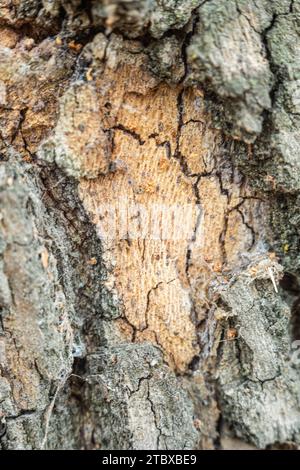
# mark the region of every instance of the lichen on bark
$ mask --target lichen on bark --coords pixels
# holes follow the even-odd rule
[[[299,446],[299,365],[293,359],[292,339],[296,339],[299,310],[299,161],[298,112],[300,88],[297,43],[299,36],[300,6],[298,1],[256,1],[94,0],[87,2],[56,0],[1,0],[0,5],[0,315],[0,442],[3,449],[69,448],[74,449],[195,449]],[[142,208],[149,214],[157,206],[170,208],[158,221],[168,220],[173,206],[190,208],[184,221],[187,237],[173,239],[170,233],[157,238],[142,235]],[[120,202],[134,221],[132,232],[122,233],[118,218],[115,237],[104,237],[102,231],[106,220],[99,210],[105,203],[118,212]]]

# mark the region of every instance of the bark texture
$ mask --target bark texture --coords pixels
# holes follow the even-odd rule
[[[299,55],[300,7],[299,0],[90,0],[0,0],[0,441],[2,449],[159,449],[298,448],[300,441],[300,368],[296,340],[300,340],[300,256],[299,235],[300,213],[300,59]],[[178,235],[172,217],[174,207],[184,209],[182,224],[185,236]],[[112,228],[109,210],[113,207],[116,224]],[[130,231],[124,230],[124,212],[130,223]],[[105,229],[114,230],[114,236],[104,236]],[[165,220],[172,233],[162,232]],[[150,212],[159,207],[167,208],[166,212]]]

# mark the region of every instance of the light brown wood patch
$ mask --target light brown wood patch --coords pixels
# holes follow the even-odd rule
[[[123,335],[133,341],[150,341],[161,347],[169,364],[179,372],[184,372],[200,348],[197,336],[197,324],[204,319],[209,305],[207,290],[209,282],[225,270],[230,269],[239,263],[236,254],[251,248],[253,241],[252,219],[246,226],[240,210],[249,195],[246,183],[227,160],[224,139],[220,132],[212,127],[209,116],[205,111],[203,91],[158,83],[140,67],[126,63],[110,68],[108,64],[95,82],[82,84],[72,104],[65,111],[65,122],[72,115],[75,130],[64,136],[73,158],[78,160],[83,171],[80,186],[81,197],[103,240],[104,258],[109,274],[105,287],[118,294],[123,316],[117,323]],[[78,125],[82,135],[78,140]],[[251,220],[251,207],[247,213]],[[256,207],[254,199],[251,206]]]

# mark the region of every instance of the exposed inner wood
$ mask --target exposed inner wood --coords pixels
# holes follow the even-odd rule
[[[179,372],[184,372],[201,347],[197,337],[197,326],[205,318],[208,307],[207,290],[209,282],[240,264],[241,253],[249,251],[256,241],[255,212],[257,223],[260,201],[252,197],[243,178],[232,166],[228,155],[231,142],[223,138],[221,132],[213,128],[204,107],[203,93],[198,89],[190,89],[158,83],[140,67],[126,63],[110,68],[109,63],[93,86],[88,82],[76,85],[65,95],[64,108],[56,129],[70,129],[63,134],[63,144],[71,156],[72,162],[82,176],[80,186],[81,196],[99,231],[105,250],[104,258],[109,272],[106,286],[118,296],[123,318],[117,320],[121,333],[133,341],[149,341],[159,345],[164,352],[167,362]]]

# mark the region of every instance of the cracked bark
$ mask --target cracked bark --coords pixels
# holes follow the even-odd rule
[[[0,440],[2,449],[74,448],[79,449],[190,449],[297,447],[300,439],[299,366],[295,360],[293,340],[299,338],[299,113],[299,1],[150,1],[95,0],[88,2],[0,0],[0,350]],[[173,206],[183,208],[182,221],[172,226]],[[102,207],[114,207],[117,224],[113,227]],[[123,231],[122,212],[126,208],[131,225]],[[102,236],[105,226],[117,229],[113,237]],[[161,232],[165,220],[169,221],[168,232]],[[183,227],[185,236],[174,236]],[[159,237],[148,231],[155,226]],[[168,208],[161,214],[157,207]]]

